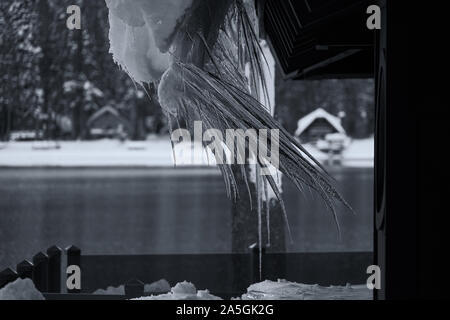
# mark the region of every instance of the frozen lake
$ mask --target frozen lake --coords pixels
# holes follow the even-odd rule
[[[95,254],[207,253],[225,253],[231,251],[231,202],[227,199],[222,178],[214,169],[174,169],[168,168],[138,169],[126,168],[88,169],[61,168],[56,169],[21,168],[0,169],[0,269],[13,265],[54,244],[63,247],[74,244],[82,248],[84,253]],[[329,213],[317,197],[302,196],[288,182],[284,184],[284,193],[295,244],[289,246],[289,251],[372,251],[372,222],[373,170],[369,168],[330,168],[330,172],[337,181],[343,194],[357,212],[356,216],[344,211],[339,213],[343,236],[338,240],[335,226]]]

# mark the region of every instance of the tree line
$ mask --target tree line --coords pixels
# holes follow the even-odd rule
[[[154,130],[158,130],[158,121],[164,121],[156,99],[156,88],[152,85],[141,87],[136,85],[114,62],[109,52],[108,26],[108,10],[104,1],[74,0],[1,0],[0,5],[0,82],[0,138],[6,139],[12,130],[36,130],[42,139],[84,139],[87,135],[86,120],[94,113],[107,105],[113,108],[130,121],[133,131],[130,138],[137,139],[144,138],[148,130],[151,130],[145,120],[148,115],[157,119]],[[69,30],[66,25],[68,15],[66,11],[69,5],[78,5],[82,10],[82,30]]]

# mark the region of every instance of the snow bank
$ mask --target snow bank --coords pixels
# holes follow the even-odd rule
[[[0,300],[45,300],[44,296],[36,289],[32,280],[28,279],[19,279],[14,282],[7,285],[2,289],[0,291]]]
[[[144,289],[144,293],[148,294],[166,292],[172,291],[170,285],[167,280],[163,279],[160,280],[155,282],[154,283],[145,285]],[[95,295],[125,295],[125,287],[123,284],[122,286],[116,287],[109,287],[106,289],[100,289],[94,292]]]
[[[172,288],[170,293],[156,296],[143,297],[132,300],[221,300],[221,298],[215,296],[210,294],[208,290],[197,290],[195,286],[191,283],[184,281],[186,282],[179,283],[174,287]]]
[[[164,279],[162,279],[158,281],[148,285],[145,285],[144,289],[144,293],[155,293],[168,292],[172,290],[168,281]]]
[[[266,281],[252,285],[248,288],[247,293],[242,296],[242,300],[373,300],[372,293],[365,285],[352,286],[350,285],[344,286],[337,286],[325,287],[317,285],[309,285],[290,282],[283,280],[278,280],[277,282],[266,280]]]
[[[345,149],[342,155],[343,159],[344,159],[347,166],[356,167],[374,167],[374,154],[375,152],[374,137],[366,139],[358,140],[353,140],[351,144]]]
[[[105,0],[109,9],[109,16],[110,30],[109,34],[110,42],[110,52],[113,54],[114,60],[138,82],[152,82],[160,79],[165,70],[169,69],[170,56],[167,52],[170,46],[170,40],[171,36],[175,31],[180,19],[192,4],[192,0]]]
[[[63,141],[58,143],[59,148],[37,148],[36,143],[30,142],[10,142],[2,149],[0,149],[0,167],[106,167],[174,167],[174,165],[181,166],[214,166],[213,156],[207,156],[204,150],[202,155],[198,156],[194,156],[191,145],[187,143],[178,143],[173,151],[169,137],[162,137],[147,141],[139,142],[130,142],[122,143],[112,140],[86,141]]]
[[[0,147],[0,167],[31,167],[35,166],[64,167],[100,167],[105,166],[128,167],[159,167],[188,166],[215,166],[215,160],[213,154],[201,148],[195,148],[189,143],[184,142],[176,144],[173,151],[169,137],[160,137],[149,141],[120,143],[113,140],[85,141],[79,142],[63,141],[58,143],[59,148],[46,148],[44,144],[38,144],[31,142],[11,142]],[[354,140],[342,154],[340,165],[344,167],[374,167],[374,143],[373,139]],[[305,145],[306,150],[321,162],[326,162],[329,156],[311,145]],[[195,154],[194,150],[202,151],[202,154]]]

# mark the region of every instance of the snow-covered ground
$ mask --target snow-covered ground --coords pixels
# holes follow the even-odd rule
[[[204,152],[201,157],[195,157],[191,145],[180,143],[173,152],[169,137],[158,137],[142,142],[121,142],[113,140],[87,141],[79,141],[75,142],[65,141],[58,143],[59,148],[53,148],[56,143],[16,142],[5,143],[0,150],[0,167],[31,167],[35,166],[52,167],[174,167],[174,155],[178,166],[197,166],[214,165],[214,160]],[[348,167],[373,167],[374,151],[374,142],[372,138],[362,140],[353,140],[343,154],[340,165]],[[307,144],[306,149],[319,161],[324,162],[328,160],[328,155]]]
[[[168,292],[172,291],[170,285],[167,280],[163,279],[160,280],[150,284],[146,284],[144,287],[144,292],[146,295],[150,295],[154,293]],[[111,286],[105,289],[99,289],[94,292],[94,294],[101,295],[125,295],[125,287],[126,286],[122,285],[118,287],[113,287]]]
[[[138,298],[132,300],[222,300],[221,298],[210,294],[208,290],[197,290],[196,286],[190,282],[184,281],[186,282],[179,283],[174,286],[169,293],[160,295],[153,296],[149,296]]]
[[[335,286],[325,287],[317,285],[311,285],[301,284],[284,280],[279,280],[276,282],[268,280],[252,285],[248,288],[247,293],[242,296],[242,300],[373,300],[373,292],[368,289],[366,285],[360,285],[352,286],[349,284],[346,286]]]
[[[311,285],[301,284],[284,280],[272,281],[267,280],[262,282],[251,285],[243,295],[233,299],[252,300],[373,300],[373,292],[368,289],[366,285],[359,285],[353,286],[349,284],[346,286],[335,286],[325,287],[317,285]],[[219,300],[220,298],[210,294],[208,290],[197,290],[193,284],[188,282],[179,283],[172,288],[170,293],[156,296],[147,296],[135,300]]]
[[[352,140],[348,146],[343,152],[341,156],[334,156],[334,160],[340,160],[340,165],[347,167],[374,167],[374,138],[367,138],[369,139]],[[318,160],[323,163],[328,161],[329,155],[323,152],[322,152],[312,145],[306,143],[305,147],[308,152]]]
[[[235,299],[250,300],[373,300],[372,292],[364,285],[353,286],[349,285],[345,286],[338,286],[324,287],[317,285],[308,285],[291,282],[285,280],[271,281],[266,280],[252,285],[247,289],[247,293],[243,294],[240,298],[236,297]],[[166,280],[161,280],[153,284],[146,286],[145,292],[170,291],[169,293],[160,295],[150,295],[134,300],[221,300],[221,298],[213,295],[207,290],[197,290],[194,284],[187,282],[178,283],[171,290]],[[44,300],[43,296],[35,287],[33,283],[30,279],[19,279],[0,290],[0,300]],[[123,295],[124,291],[123,286],[118,288],[109,288],[106,290],[98,290],[95,294],[112,294]]]
[[[78,141],[74,142],[68,141],[58,142],[58,148],[54,148],[55,143],[17,142],[11,142],[5,145],[3,149],[0,149],[0,166],[9,167],[30,167],[34,166],[63,167],[106,167],[110,166],[125,167],[173,167],[175,162],[173,159],[175,153],[176,165],[183,165],[188,163],[186,145],[177,146],[174,154],[172,147],[168,137],[162,137],[140,142],[127,142],[123,143],[113,140],[87,141]],[[208,162],[200,162],[195,165],[203,165]]]
[[[29,279],[19,279],[14,282],[7,285],[4,288],[0,289],[0,301],[3,300],[44,300],[43,295],[38,291],[34,285],[33,281]]]

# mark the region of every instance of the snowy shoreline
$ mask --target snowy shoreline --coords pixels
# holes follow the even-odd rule
[[[166,168],[183,167],[200,168],[208,167],[212,170],[216,170],[213,160],[204,154],[201,160],[196,162],[191,161],[190,145],[182,143],[176,146],[173,152],[169,137],[159,137],[147,141],[137,142],[128,141],[123,143],[115,140],[83,141],[64,141],[56,143],[20,142],[11,142],[4,144],[0,151],[0,167],[24,168],[29,167],[41,167],[45,168],[72,167],[76,168],[83,167],[105,168],[118,167],[149,168]],[[373,139],[354,140],[342,155],[339,166],[346,167],[373,167],[374,146]],[[319,151],[310,145],[304,147],[319,161],[325,163],[328,159],[328,155]]]

